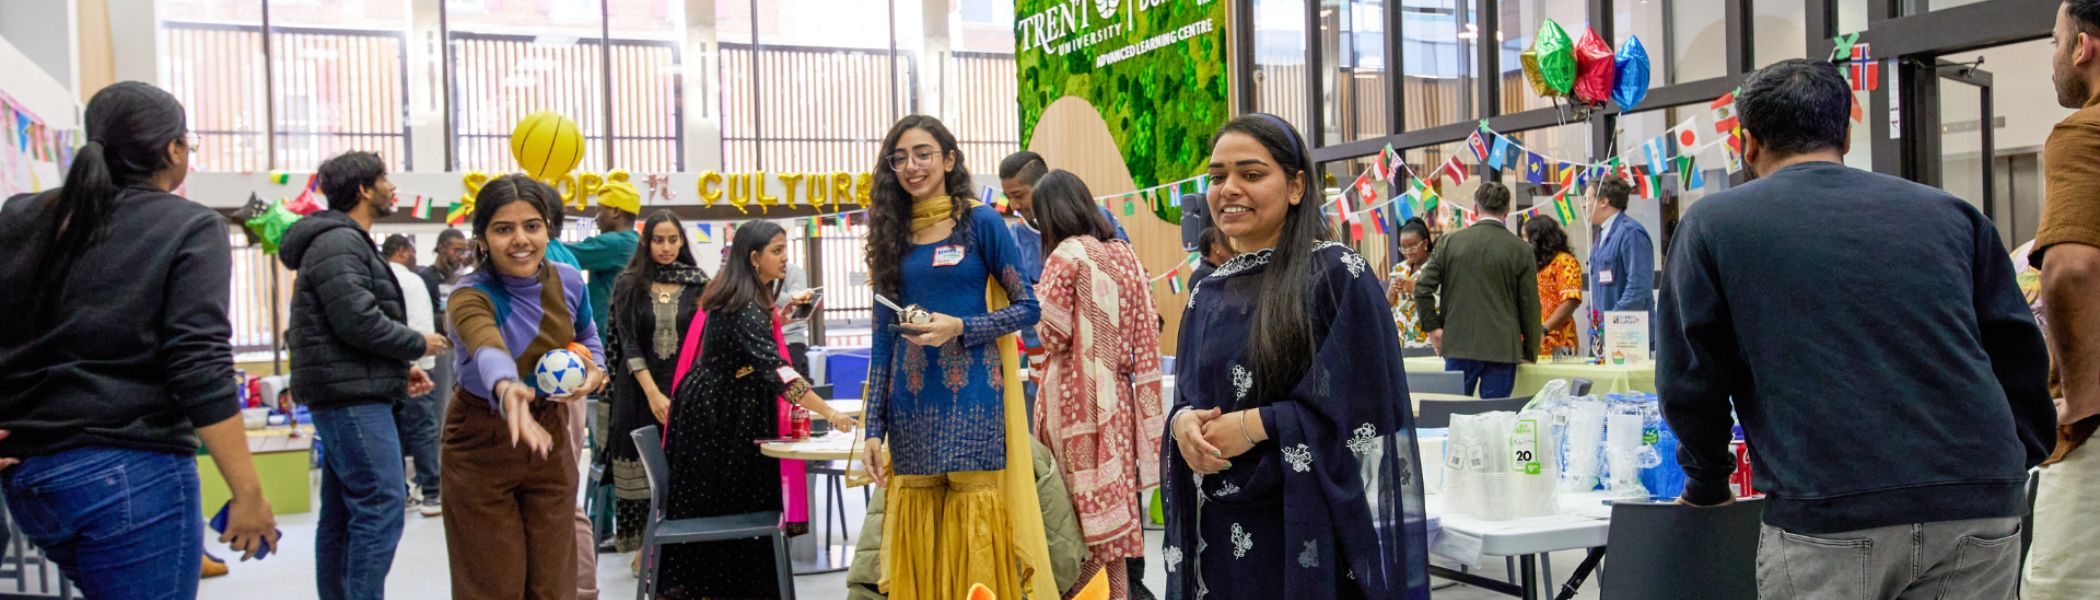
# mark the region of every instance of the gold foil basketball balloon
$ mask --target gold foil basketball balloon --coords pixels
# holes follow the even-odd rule
[[[532,178],[543,181],[550,181],[568,173],[580,163],[585,147],[584,138],[576,124],[562,115],[550,111],[532,114],[521,120],[511,135],[511,150],[521,169]]]

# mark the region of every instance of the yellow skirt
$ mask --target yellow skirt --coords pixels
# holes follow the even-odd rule
[[[941,600],[965,597],[973,584],[983,583],[1002,599],[1023,599],[1022,578],[1013,553],[1008,509],[1000,494],[998,471],[969,471],[937,475],[893,475],[887,494],[884,524],[881,588],[894,600]]]

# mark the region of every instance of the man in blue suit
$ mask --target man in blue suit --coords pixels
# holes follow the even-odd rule
[[[1589,222],[1601,224],[1589,260],[1589,280],[1593,286],[1592,305],[1601,311],[1651,311],[1653,304],[1654,249],[1648,230],[1625,213],[1632,187],[1625,179],[1614,176],[1605,178],[1597,187],[1590,201]]]

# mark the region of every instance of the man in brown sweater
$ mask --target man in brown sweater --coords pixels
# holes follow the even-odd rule
[[[2034,511],[2034,537],[2022,592],[2029,600],[2100,597],[2100,554],[2090,550],[2091,540],[2100,535],[2100,518],[2085,501],[2100,496],[2100,456],[2084,446],[2100,422],[2100,328],[2100,0],[2068,0],[2060,6],[2054,30],[2054,83],[2060,105],[2080,109],[2054,127],[2044,150],[2046,198],[2030,261],[2041,267],[2045,331],[2063,383],[2058,401],[2058,440],[2053,455],[2044,464]]]

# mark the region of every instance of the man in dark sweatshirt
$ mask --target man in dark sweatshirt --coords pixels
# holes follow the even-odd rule
[[[1992,222],[1963,200],[1934,188],[1845,166],[1851,89],[1832,64],[1798,59],[1777,63],[1748,76],[1737,96],[1745,159],[1758,179],[1700,201],[1687,212],[1670,247],[1658,311],[1658,382],[1663,413],[1680,440],[1679,460],[1690,479],[1680,502],[1700,507],[1729,504],[1731,407],[1739,415],[1766,502],[1758,562],[1758,591],[1765,598],[2012,597],[2019,559],[2019,531],[2027,470],[2047,456],[2054,439],[2054,409],[2046,389],[2047,351]]]
[[[443,336],[418,333],[406,323],[405,302],[428,302],[427,298],[405,299],[392,271],[367,234],[374,220],[394,212],[394,189],[378,156],[368,152],[350,152],[323,162],[316,174],[330,209],[302,218],[284,234],[280,254],[285,266],[296,271],[289,332],[292,398],[310,408],[317,436],[323,445],[321,512],[315,539],[319,596],[324,600],[381,598],[403,526],[406,486],[399,436],[391,405],[433,391],[429,376],[409,362],[444,351],[447,343]]]

